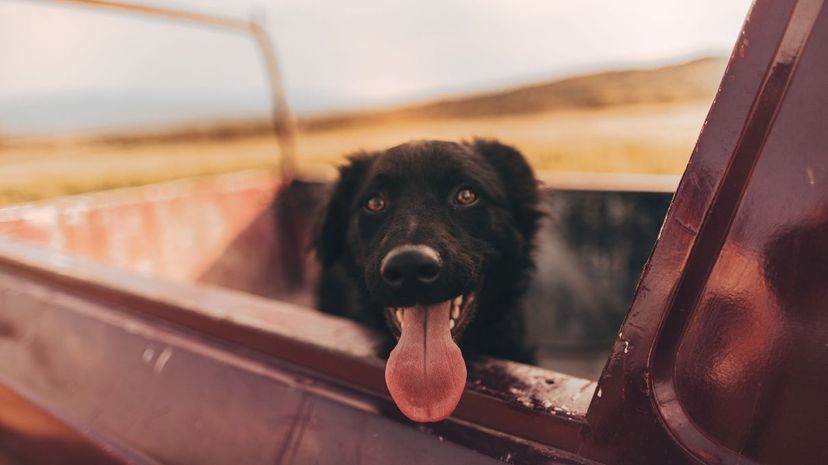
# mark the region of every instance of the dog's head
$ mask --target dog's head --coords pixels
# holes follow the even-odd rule
[[[349,165],[342,167],[313,245],[324,268],[342,263],[360,289],[367,311],[382,312],[389,329],[399,339],[385,370],[388,387],[401,410],[413,419],[431,422],[449,415],[458,401],[465,382],[465,365],[456,343],[479,312],[497,312],[502,309],[486,307],[485,289],[495,281],[513,279],[503,274],[514,267],[511,262],[525,258],[538,223],[537,188],[531,169],[517,150],[493,141],[477,140],[469,144],[434,141],[409,142],[382,152],[352,156]]]

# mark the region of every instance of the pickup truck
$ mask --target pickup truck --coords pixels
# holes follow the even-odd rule
[[[666,215],[622,321],[612,335],[600,376],[594,381],[499,359],[470,362],[468,383],[458,408],[448,420],[431,424],[413,424],[397,411],[385,388],[377,335],[355,323],[309,310],[315,267],[306,250],[313,211],[325,183],[318,180],[245,173],[74,196],[0,209],[0,464],[486,464],[828,464],[828,85],[828,11],[821,0],[757,0],[749,13],[689,163],[672,199],[659,188]]]

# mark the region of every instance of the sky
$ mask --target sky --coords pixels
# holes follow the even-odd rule
[[[181,7],[243,18],[262,14],[278,49],[289,101],[299,114],[393,104],[455,93],[465,93],[588,72],[624,67],[643,67],[712,55],[728,56],[750,6],[749,0],[509,0],[273,0],[255,3],[244,0],[179,0],[175,2],[134,0],[139,3]],[[253,42],[244,35],[45,1],[0,0],[0,133],[30,130],[57,125],[58,129],[117,122],[126,112],[137,118],[153,118],[153,112],[175,119],[204,114],[267,114],[267,93],[262,65]]]

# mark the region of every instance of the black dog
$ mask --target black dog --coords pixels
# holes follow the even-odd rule
[[[389,359],[385,377],[392,395],[405,414],[418,421],[434,421],[450,414],[459,399],[465,380],[465,366],[455,342],[460,343],[467,353],[531,362],[532,354],[523,342],[524,325],[519,305],[532,265],[531,250],[540,219],[538,187],[531,169],[517,149],[493,141],[478,140],[468,143],[421,141],[403,144],[381,152],[360,154],[350,157],[350,164],[340,168],[340,176],[321,219],[313,245],[322,268],[317,291],[318,307],[323,311],[351,318],[377,328],[387,328],[399,341]]]

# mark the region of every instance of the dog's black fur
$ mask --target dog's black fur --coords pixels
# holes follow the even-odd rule
[[[517,150],[493,140],[476,140],[466,143],[420,141],[403,144],[384,151],[352,155],[349,164],[340,168],[340,175],[319,222],[313,245],[322,270],[317,288],[318,308],[326,312],[351,318],[373,327],[388,330],[397,331],[387,321],[385,308],[443,301],[461,293],[475,292],[476,313],[455,338],[467,354],[493,356],[528,362],[533,360],[532,350],[525,345],[523,314],[519,307],[533,264],[531,254],[540,217],[538,188],[532,170]],[[402,244],[424,244],[436,250],[442,258],[444,267],[438,281],[415,295],[397,293],[383,285],[379,270],[382,259],[392,248]],[[473,205],[463,206],[454,201],[458,190],[469,187],[479,198]],[[377,213],[364,208],[371,195],[381,195],[387,203],[384,210]]]

